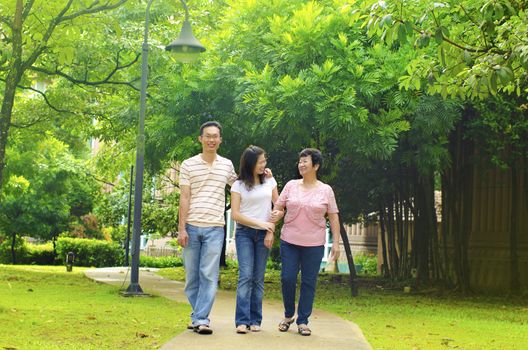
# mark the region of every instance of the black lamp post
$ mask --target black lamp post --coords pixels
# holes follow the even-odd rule
[[[146,9],[146,16],[142,49],[142,72],[141,81],[140,104],[139,126],[136,150],[136,170],[134,200],[133,233],[132,258],[130,284],[127,289],[123,294],[126,296],[140,296],[145,294],[139,284],[139,262],[140,248],[142,196],[144,164],[145,141],[144,128],[146,105],[146,94],[148,71],[148,40],[149,12],[153,0],[149,0]],[[206,50],[194,36],[188,19],[189,15],[187,6],[184,0],[180,0],[185,10],[185,20],[179,37],[165,48],[168,51],[174,52],[178,60],[184,62],[190,62],[200,53]]]

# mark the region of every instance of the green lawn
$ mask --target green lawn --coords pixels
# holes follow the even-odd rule
[[[81,268],[74,268],[74,272],[66,273],[64,267],[0,265],[0,349],[122,349],[150,349],[157,348],[174,336],[184,330],[190,309],[186,304],[177,303],[160,297],[142,298],[127,298],[120,296],[118,287],[93,282],[84,276]]]
[[[461,349],[504,350],[528,350],[528,300],[502,297],[469,297],[451,296],[447,297],[407,294],[377,286],[374,279],[363,280],[359,298],[351,298],[348,286],[329,282],[329,276],[320,276],[316,298],[315,307],[335,313],[358,324],[374,349],[407,350]],[[265,294],[267,298],[281,299],[279,271],[268,271],[266,275]],[[222,270],[221,281],[221,289],[236,290],[236,268]],[[160,270],[159,275],[182,281],[184,277],[182,268]]]

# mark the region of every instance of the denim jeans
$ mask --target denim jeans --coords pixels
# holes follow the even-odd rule
[[[238,284],[237,288],[235,322],[236,326],[243,325],[261,325],[262,319],[262,302],[264,291],[264,276],[266,268],[266,264],[269,253],[269,249],[264,246],[265,230],[259,230],[249,227],[243,225],[237,224],[235,240],[239,270]]]
[[[186,223],[186,228],[189,238],[187,246],[183,249],[183,254],[186,277],[185,292],[191,306],[192,310],[191,318],[194,325],[209,324],[209,316],[215,297],[218,283],[219,267],[219,261],[222,249],[224,237],[224,232],[223,227],[197,227]]]
[[[297,277],[300,269],[301,275],[301,284],[296,323],[299,324],[308,324],[308,319],[312,312],[318,274],[320,269],[320,265],[324,254],[324,246],[318,246],[310,247],[294,245],[281,240],[280,245],[281,265],[282,263],[281,275],[282,293],[285,312],[285,317],[290,318],[294,316],[295,312],[295,300],[297,284]]]

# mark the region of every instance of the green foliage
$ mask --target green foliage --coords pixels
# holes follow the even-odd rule
[[[12,263],[12,239],[4,239],[0,244],[0,263],[7,264]],[[28,248],[24,239],[18,236],[17,236],[15,240],[15,256],[22,259],[27,256],[28,252]]]
[[[79,215],[85,215],[91,209],[96,186],[93,179],[84,172],[84,163],[80,160],[74,158],[67,145],[49,135],[39,135],[30,137],[27,133],[18,133],[15,137],[7,152],[11,160],[5,170],[8,180],[4,187],[0,204],[0,230],[10,237],[24,235],[41,239],[46,241],[55,239],[61,233],[68,230],[71,223],[80,220]]]
[[[361,269],[358,273],[362,275],[375,276],[377,275],[377,258],[375,255],[367,254],[356,254],[358,255],[354,255],[354,263],[357,265],[361,265]]]
[[[98,193],[95,207],[94,208],[94,213],[103,227],[118,227],[127,216],[129,192],[129,187],[128,182],[121,178],[117,182],[111,189],[110,191],[102,191]]]
[[[17,237],[15,251],[17,264],[36,265],[53,265],[55,262],[55,252],[51,243],[34,245],[35,244],[28,244],[23,238]],[[11,241],[5,241],[0,244],[0,263],[4,264],[8,264],[12,263],[11,250]]]
[[[172,192],[163,196],[162,199],[153,199],[143,204],[142,227],[143,232],[150,235],[154,235],[158,237],[164,237],[170,234],[174,234],[177,232],[178,224],[179,194],[178,192]]]
[[[522,96],[527,93],[528,45],[524,39],[528,33],[528,21],[526,5],[523,1],[507,0],[472,0],[460,1],[448,0],[443,2],[413,2],[411,7],[404,5],[405,1],[368,1],[363,4],[364,12],[368,14],[365,18],[365,25],[368,31],[369,37],[378,37],[388,45],[401,47],[413,45],[416,52],[414,59],[407,64],[407,74],[400,78],[401,88],[419,90],[423,87],[430,94],[441,94],[444,98],[448,96],[459,96],[463,98],[480,99],[498,94]]]
[[[183,266],[183,260],[181,257],[171,256],[153,257],[144,255],[140,255],[140,267],[164,268],[175,267]]]
[[[28,249],[27,256],[21,259],[20,263],[30,265],[54,265],[56,256],[53,247],[52,243],[48,243],[44,244],[40,244],[36,245],[32,244],[28,244]]]
[[[69,238],[65,237],[58,239],[56,244],[57,258],[61,261],[65,261],[66,256],[69,252],[73,252],[75,256],[74,266],[80,266],[107,267],[114,266],[120,266],[124,258],[124,250],[117,244],[112,242],[90,239]]]

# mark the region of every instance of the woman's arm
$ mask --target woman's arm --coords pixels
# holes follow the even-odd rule
[[[233,220],[243,225],[259,227],[260,229],[269,231],[274,232],[275,228],[275,224],[270,222],[266,222],[252,219],[240,213],[240,206],[241,198],[240,193],[236,192],[231,192],[231,213]]]
[[[279,196],[277,187],[275,186],[272,191],[272,202],[275,203],[277,202]]]
[[[276,203],[279,197],[279,196],[277,188],[276,186],[272,191],[272,202],[274,203],[273,212],[272,210],[270,221],[274,223],[278,222],[284,215],[284,207]]]
[[[340,226],[339,217],[338,213],[328,213],[328,218],[330,223],[330,227],[332,234],[333,240],[331,254],[331,258],[336,261],[340,254]]]

